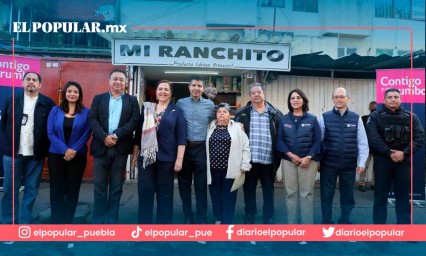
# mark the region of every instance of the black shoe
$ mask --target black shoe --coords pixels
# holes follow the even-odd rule
[[[369,189],[372,190],[376,189],[375,188],[375,186],[374,185],[370,185]]]
[[[254,214],[246,214],[244,218],[244,223],[247,224],[254,224]]]
[[[366,191],[365,185],[359,185],[358,190],[359,188],[359,191],[363,192],[367,192]]]
[[[347,219],[340,219],[339,217],[338,224],[354,224],[352,222]]]
[[[195,221],[193,217],[185,217],[184,224],[195,224]]]
[[[264,219],[264,224],[274,224],[274,222],[272,218],[267,218],[269,219]]]

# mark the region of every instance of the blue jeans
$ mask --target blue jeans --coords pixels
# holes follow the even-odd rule
[[[211,169],[212,175],[212,182],[209,187],[211,199],[212,203],[213,213],[217,221],[221,221],[221,224],[232,224],[234,215],[237,197],[237,190],[230,192],[234,181],[234,179],[226,179],[226,171],[221,170]],[[221,172],[220,175],[214,175],[215,172]]]
[[[41,160],[35,159],[31,156],[19,157],[15,157],[13,162],[12,157],[4,155],[3,157],[4,175],[4,188],[2,202],[2,215],[3,223],[8,224],[27,224],[31,223],[33,218],[32,213],[33,207],[37,196],[40,183],[44,159]],[[19,190],[23,184],[25,188],[22,204],[22,211],[19,219]],[[14,161],[14,176],[12,169]],[[11,201],[14,194],[14,202]],[[14,210],[12,210],[12,205],[14,206]]]
[[[336,181],[339,176],[340,207],[341,205],[341,215],[337,222],[340,224],[350,224],[350,216],[351,212],[355,205],[354,194],[354,185],[356,173],[355,169],[344,170],[328,169],[322,168],[320,174],[320,186],[321,198],[322,220],[322,224],[333,224],[332,215],[332,205],[336,187]]]
[[[122,188],[124,180],[124,176],[128,155],[120,154],[115,147],[113,148],[108,148],[106,152],[102,156],[94,158],[93,176],[94,190],[94,201],[92,213],[92,224],[118,224],[120,198],[122,194]]]

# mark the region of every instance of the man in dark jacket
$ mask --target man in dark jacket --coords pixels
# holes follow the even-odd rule
[[[47,134],[47,121],[50,111],[55,105],[52,99],[38,92],[41,87],[41,76],[37,73],[33,72],[29,72],[24,75],[23,83],[24,93],[8,99],[1,113],[1,128],[5,135],[5,151],[3,159],[4,171],[4,183],[2,203],[2,215],[3,223],[8,224],[28,224],[32,222],[32,212],[34,203],[38,193],[44,160],[47,156],[50,144]],[[25,186],[24,196],[22,202],[22,210],[19,220],[19,192],[21,185]],[[14,194],[14,202],[11,201]]]
[[[94,202],[92,214],[92,222],[98,224],[116,224],[118,220],[120,198],[122,194],[122,188],[128,155],[132,153],[133,145],[133,133],[139,125],[140,113],[138,102],[136,97],[126,94],[125,89],[127,77],[125,71],[121,70],[113,70],[110,75],[109,80],[110,91],[95,96],[92,103],[89,123],[93,132],[93,138],[91,145],[90,153],[94,158],[93,175],[94,191]]]
[[[410,182],[411,176],[410,167],[410,163],[411,154],[421,147],[424,142],[424,131],[417,116],[401,107],[400,91],[396,89],[392,88],[385,91],[384,104],[381,109],[372,113],[367,123],[367,131],[370,148],[372,149],[375,161],[375,173],[376,181],[374,197],[373,220],[374,224],[386,224],[387,216],[387,198],[390,191],[391,184],[394,184],[396,204],[395,211],[396,209],[397,224],[411,224],[410,193]],[[413,134],[411,142],[411,125]]]
[[[243,187],[245,207],[245,218],[244,220],[246,224],[254,224],[254,218],[257,212],[256,199],[256,189],[259,178],[262,186],[263,198],[263,220],[264,224],[272,224],[274,215],[274,183],[276,172],[281,164],[281,158],[276,148],[278,127],[283,115],[281,112],[269,103],[265,101],[265,89],[263,84],[259,83],[252,83],[249,90],[250,96],[250,101],[236,113],[235,120],[242,123],[250,142],[251,161],[252,169],[246,173],[246,179]]]

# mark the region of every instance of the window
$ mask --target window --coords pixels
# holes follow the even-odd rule
[[[393,50],[392,49],[388,49],[376,48],[376,56],[379,56],[385,54],[391,56],[392,56],[393,52]]]
[[[391,18],[408,19],[421,20],[425,20],[425,4],[424,0],[375,0],[375,17],[384,18]]]
[[[318,13],[318,0],[293,0],[293,11],[308,12]]]
[[[384,54],[395,57],[398,56],[403,56],[411,53],[407,50],[394,50],[390,49],[376,48],[376,56],[378,56]]]
[[[262,6],[267,7],[273,7],[284,8],[285,6],[285,0],[262,0],[261,3],[262,1]]]
[[[357,52],[357,48],[353,47],[347,47],[339,46],[338,49],[338,58],[344,57],[352,54]]]

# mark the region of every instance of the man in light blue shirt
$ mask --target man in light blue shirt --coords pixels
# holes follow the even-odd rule
[[[333,91],[332,98],[335,106],[333,110],[323,113],[319,120],[322,135],[323,143],[320,178],[321,192],[322,224],[333,224],[332,215],[332,206],[336,185],[336,179],[339,178],[339,184],[341,211],[341,215],[337,222],[340,224],[351,224],[350,219],[350,215],[355,203],[353,191],[356,173],[360,173],[365,171],[365,163],[369,153],[368,141],[363,123],[361,117],[348,109],[347,105],[349,101],[345,88],[337,88]]]
[[[140,120],[140,113],[137,98],[129,95],[125,93],[127,78],[126,72],[122,70],[115,70],[111,72],[109,79],[109,91],[95,96],[92,103],[91,107],[89,123],[93,132],[93,138],[90,149],[90,153],[94,158],[93,172],[94,194],[94,201],[92,215],[92,222],[95,224],[114,224],[118,223],[119,207],[128,155],[132,153],[133,145],[133,133],[138,127]]]
[[[191,77],[189,85],[190,97],[180,99],[176,104],[183,110],[187,125],[187,144],[185,152],[182,170],[178,174],[178,181],[180,196],[182,201],[184,214],[184,223],[189,224],[195,224],[193,223],[204,224],[207,222],[206,214],[207,210],[207,190],[206,141],[207,132],[209,121],[214,120],[214,105],[212,101],[202,98],[202,94],[204,89],[204,83],[202,77],[198,76]],[[196,219],[194,219],[194,214],[192,210],[191,194],[192,176],[194,176],[194,186],[196,202]]]

